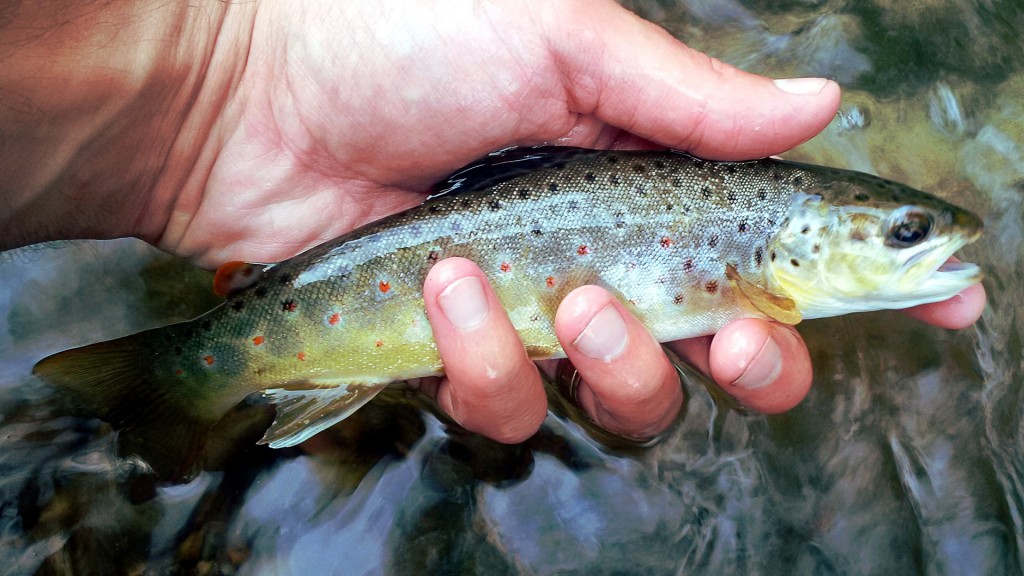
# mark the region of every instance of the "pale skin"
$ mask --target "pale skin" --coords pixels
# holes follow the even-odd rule
[[[830,121],[839,106],[839,87],[822,79],[773,80],[743,73],[689,48],[610,1],[299,1],[160,3],[125,1],[104,3],[58,2],[47,8],[15,2],[19,10],[0,10],[0,161],[7,176],[0,187],[0,249],[53,239],[136,236],[208,268],[230,260],[280,261],[376,218],[420,203],[433,181],[496,148],[544,143],[600,148],[670,147],[711,159],[747,159],[780,153],[812,137]],[[424,388],[453,419],[469,429],[503,442],[519,442],[536,432],[547,410],[538,367],[530,361],[479,267],[463,259],[447,259],[434,266],[424,286],[425,302],[447,375]],[[660,347],[622,306],[599,287],[584,287],[570,294],[558,309],[556,328],[563,347],[583,378],[577,402],[596,423],[614,432],[642,438],[664,431],[676,418],[683,400],[677,376]],[[795,329],[757,319],[728,324],[717,336],[673,343],[672,347],[750,410],[774,414],[800,403],[811,385],[811,367],[806,347]],[[986,297],[979,284],[947,302],[911,309],[909,316],[946,328],[967,327],[979,317]]]

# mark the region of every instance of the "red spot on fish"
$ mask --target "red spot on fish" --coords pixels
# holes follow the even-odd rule
[[[667,237],[663,237],[660,241],[660,243],[661,247],[665,248],[669,248],[672,244],[672,242],[671,238]]]
[[[386,293],[391,289],[390,282],[388,281],[383,281],[383,280],[379,282],[379,286],[378,286],[381,293]]]
[[[685,299],[685,295],[682,293],[677,293],[674,297],[673,302],[678,305],[683,303]]]
[[[282,302],[282,307],[283,311],[288,312],[293,312],[297,309],[297,305],[294,300],[289,299]]]
[[[184,375],[184,371],[183,370],[179,368],[180,369],[175,369],[174,374],[179,377]]]
[[[215,358],[211,355],[208,355],[203,358],[203,360],[208,366],[212,366],[215,362]]]
[[[333,326],[337,325],[340,321],[341,318],[339,313],[334,313],[329,316],[329,317],[327,321],[329,325]]]
[[[715,280],[709,280],[705,285],[705,291],[710,294],[715,294],[718,289],[718,282]]]
[[[556,279],[552,276],[550,276],[546,278],[546,286],[549,288],[554,288],[556,284]]]
[[[577,250],[577,254],[581,256],[583,256],[589,254],[589,248],[585,245],[580,245]]]
[[[296,358],[300,361],[305,361],[306,359],[306,353],[301,351],[296,354]]]
[[[511,269],[511,264],[508,262],[502,262],[500,266],[500,270],[503,272],[509,272]]]
[[[232,261],[221,265],[216,271],[213,283],[213,291],[220,296],[227,296],[250,286],[260,279],[259,266],[248,263],[239,261]]]
[[[254,346],[258,346],[262,345],[265,341],[265,339],[262,335],[258,335],[253,338],[252,341],[254,345]]]
[[[381,340],[377,340],[375,344],[376,347],[379,348],[384,346],[384,342]]]

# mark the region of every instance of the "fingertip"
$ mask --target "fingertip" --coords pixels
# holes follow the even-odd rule
[[[607,291],[597,286],[583,286],[566,295],[556,314],[556,332],[564,350],[581,378],[575,401],[595,423],[612,432],[636,438],[649,438],[663,431],[675,419],[682,407],[683,397],[677,374],[656,340],[647,332],[646,328]]]
[[[809,390],[812,378],[810,357],[805,345],[797,332],[791,327],[755,319],[747,319],[730,323],[715,336],[710,348],[710,367],[712,377],[721,388],[746,407],[757,412],[773,414],[787,411],[801,402]]]
[[[945,329],[962,329],[973,325],[981,316],[985,308],[987,299],[985,287],[979,282],[967,288],[949,300],[914,307],[902,311],[907,316]]]
[[[506,313],[482,270],[472,261],[462,258],[449,258],[437,262],[429,272],[424,284],[424,304],[446,375],[436,389],[436,400],[440,408],[464,428],[503,443],[521,442],[534,434],[542,424],[547,412],[546,396],[537,368],[530,359]]]

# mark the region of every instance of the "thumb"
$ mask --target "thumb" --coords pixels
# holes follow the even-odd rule
[[[838,109],[840,93],[837,83],[817,77],[776,81],[742,71],[684,45],[655,24],[644,20],[611,2],[589,2],[571,18],[557,15],[548,25],[550,45],[574,113],[594,115],[604,122],[644,138],[709,159],[728,160],[761,157],[785,151],[813,137],[829,123]],[[560,2],[553,5],[572,10],[571,3]]]

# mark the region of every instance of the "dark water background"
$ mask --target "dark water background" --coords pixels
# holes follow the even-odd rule
[[[628,5],[695,46],[742,67],[776,77],[822,75],[837,78],[846,88],[842,113],[827,131],[789,157],[873,172],[934,192],[980,213],[987,223],[985,238],[962,254],[985,268],[990,304],[976,328],[946,332],[887,312],[808,322],[800,326],[815,359],[815,385],[808,400],[786,416],[746,416],[716,407],[699,382],[689,382],[686,412],[661,445],[622,453],[603,449],[570,421],[551,416],[539,435],[522,446],[508,447],[449,431],[398,396],[378,402],[300,449],[276,451],[250,445],[264,412],[257,406],[239,410],[236,420],[253,426],[223,432],[206,471],[186,485],[159,486],[133,462],[113,458],[113,438],[102,423],[74,418],[59,397],[29,375],[33,362],[54,351],[190,317],[212,306],[208,275],[134,241],[67,243],[0,254],[0,574],[134,573],[267,574],[459,573],[466,574],[1021,574],[1024,557],[1024,404],[1022,338],[1024,235],[1024,6],[1021,2],[925,0],[628,1]]]

